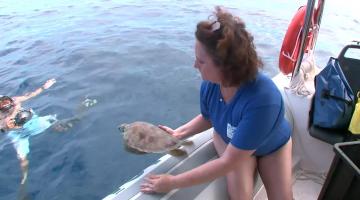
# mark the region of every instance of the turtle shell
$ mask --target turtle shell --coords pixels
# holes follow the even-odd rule
[[[122,124],[119,128],[123,133],[124,144],[129,148],[131,148],[141,152],[150,153],[163,153],[177,148],[181,145],[181,141],[158,127],[152,124],[145,122],[141,122],[137,121],[139,122],[135,122],[128,124]]]

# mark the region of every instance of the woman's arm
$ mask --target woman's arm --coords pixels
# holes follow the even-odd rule
[[[160,125],[159,127],[166,131],[172,135],[180,139],[186,138],[196,134],[204,131],[212,127],[212,125],[210,121],[205,119],[201,114],[199,114],[191,120],[190,121],[174,130],[168,127]]]
[[[207,182],[214,180],[219,177],[224,176],[228,173],[233,170],[238,166],[234,163],[242,162],[246,162],[247,159],[250,158],[254,151],[254,150],[249,151],[245,150],[241,150],[235,147],[230,144],[227,147],[223,155],[219,158],[206,163],[194,169],[184,173],[174,176],[174,183],[175,183],[174,187],[177,188],[187,187]]]
[[[26,94],[22,96],[14,97],[14,101],[17,101],[15,102],[20,103],[29,99],[36,96],[42,92],[42,91],[51,87],[56,81],[55,79],[49,79],[49,80],[45,82],[43,86],[39,88],[32,92],[26,93]]]
[[[224,176],[231,171],[235,169],[237,165],[235,163],[247,162],[247,161],[251,156],[253,154],[254,150],[247,151],[238,149],[230,144],[225,151],[223,155],[219,158],[206,163],[194,169],[184,173],[175,176],[169,175],[151,175],[147,178],[145,183],[141,187],[141,191],[146,193],[159,192],[167,192],[173,189],[178,188],[187,187],[211,181],[219,177]]]

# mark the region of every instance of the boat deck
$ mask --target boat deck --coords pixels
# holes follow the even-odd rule
[[[299,169],[297,170],[296,170],[294,174],[293,191],[293,198],[296,200],[315,200],[319,196],[320,192],[325,180],[326,176],[325,174],[317,174]],[[264,186],[262,186],[256,195],[255,194],[254,200],[268,200]]]

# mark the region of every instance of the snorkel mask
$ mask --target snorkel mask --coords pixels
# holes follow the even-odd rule
[[[15,116],[14,121],[15,125],[18,126],[22,126],[32,118],[33,113],[29,110],[22,110]]]
[[[13,99],[8,96],[1,96],[0,99],[0,111],[4,113],[8,112],[10,110],[14,107],[14,103]]]

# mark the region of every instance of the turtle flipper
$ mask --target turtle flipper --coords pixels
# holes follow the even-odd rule
[[[177,157],[183,156],[187,156],[188,155],[186,151],[181,149],[172,149],[174,150],[170,150],[169,153],[171,155]]]
[[[125,145],[124,146],[125,150],[131,153],[138,154],[146,154],[146,152],[143,152],[136,149],[129,147],[131,146]]]
[[[194,145],[194,142],[190,140],[185,140],[183,141],[182,141],[181,145],[189,146]]]
[[[70,127],[69,128],[68,124],[62,122],[62,121],[58,121],[56,122],[52,125],[52,129],[56,131],[57,132],[63,132],[67,131]]]
[[[72,118],[60,120],[55,122],[52,126],[53,129],[58,132],[65,132],[72,128],[73,128],[74,125],[80,121],[80,119],[76,117],[72,117]]]

